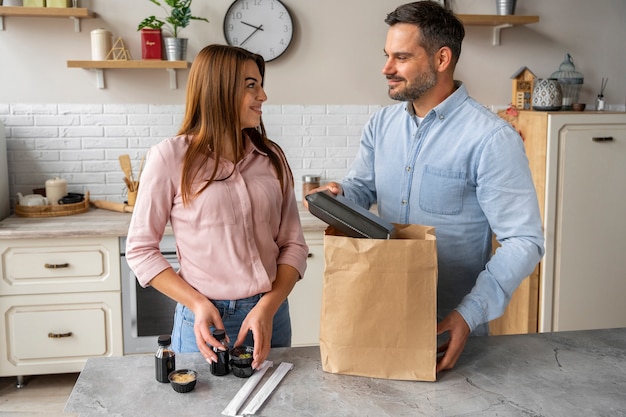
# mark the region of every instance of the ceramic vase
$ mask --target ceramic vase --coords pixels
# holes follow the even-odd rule
[[[556,111],[562,109],[562,91],[559,83],[557,79],[549,78],[537,78],[535,84],[532,96],[532,106],[533,110],[548,111]]]

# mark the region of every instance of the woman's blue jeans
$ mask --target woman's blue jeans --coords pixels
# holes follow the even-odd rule
[[[232,347],[237,339],[242,322],[250,311],[260,299],[262,295],[258,295],[238,300],[211,300],[219,311]],[[193,329],[195,317],[193,312],[182,304],[178,303],[175,311],[172,335],[172,349],[176,352],[198,352],[195,334]],[[286,299],[280,306],[273,319],[273,330],[271,342],[271,347],[290,347],[292,334],[288,302]],[[253,335],[249,331],[245,341],[245,345],[253,346]],[[213,333],[214,327],[209,330]]]

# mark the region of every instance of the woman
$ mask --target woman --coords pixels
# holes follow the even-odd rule
[[[226,329],[231,346],[254,345],[253,368],[258,368],[268,356],[271,347],[290,347],[291,333],[287,296],[304,272],[308,250],[304,240],[293,190],[293,178],[286,159],[279,146],[268,139],[261,118],[263,102],[267,99],[263,86],[265,64],[262,57],[240,48],[221,45],[209,45],[200,52],[192,64],[188,80],[185,117],[177,136],[167,139],[150,149],[128,233],[127,260],[142,286],[151,286],[177,301],[171,345],[178,352],[200,351],[209,363],[217,361],[217,356],[210,346],[222,346],[212,335],[213,329]],[[180,270],[175,272],[160,253],[159,244],[168,220],[175,234]]]

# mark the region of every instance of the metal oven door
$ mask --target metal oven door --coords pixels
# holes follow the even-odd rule
[[[156,351],[158,335],[171,334],[176,303],[175,301],[151,287],[144,288],[140,286],[134,274],[130,269],[125,259],[125,237],[121,245],[122,251],[121,255],[122,301],[123,342],[124,354],[150,353]],[[171,247],[165,247],[162,241],[162,253],[176,271],[179,266],[175,251],[175,244]]]

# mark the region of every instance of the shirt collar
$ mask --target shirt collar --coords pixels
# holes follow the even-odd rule
[[[468,93],[464,85],[461,81],[455,80],[454,84],[456,88],[454,92],[443,101],[429,111],[424,118],[427,118],[430,113],[433,112],[436,118],[443,120],[455,109],[460,106],[462,102],[468,98]],[[405,108],[409,115],[416,116],[414,108],[411,102],[407,102]]]
[[[246,155],[247,155],[252,152],[256,152],[264,156],[267,156],[267,153],[261,150],[247,137],[245,141],[244,151]]]

